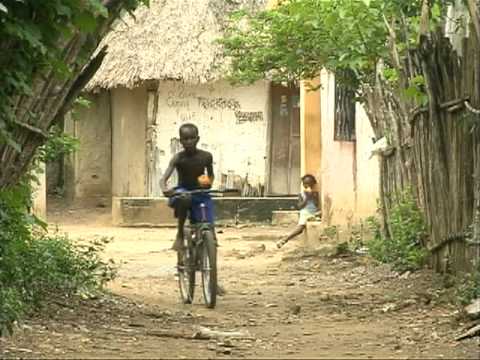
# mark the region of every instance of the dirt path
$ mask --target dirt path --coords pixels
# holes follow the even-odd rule
[[[221,246],[219,250],[220,280],[228,292],[218,300],[218,306],[213,310],[205,309],[199,286],[193,306],[180,304],[174,271],[175,255],[169,250],[174,229],[117,228],[73,223],[60,226],[61,231],[67,231],[72,238],[113,237],[113,242],[106,248],[106,255],[122,263],[118,278],[109,287],[112,295],[105,298],[54,304],[39,317],[26,321],[12,338],[0,340],[2,357],[49,358],[405,358],[479,358],[479,338],[456,342],[453,338],[470,324],[461,322],[455,308],[447,303],[448,293],[435,285],[436,281],[429,272],[399,275],[382,266],[378,268],[362,256],[312,256],[301,249],[297,243],[290,243],[280,251],[274,249],[274,239],[285,229],[262,227],[239,229],[225,228],[220,235]],[[208,340],[192,338],[199,326],[224,331],[240,331],[245,335],[241,338],[214,339]]]

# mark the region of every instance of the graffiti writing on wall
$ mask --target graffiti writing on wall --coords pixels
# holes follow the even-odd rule
[[[193,98],[195,97],[195,93],[191,91],[187,91],[189,90],[184,86],[182,86],[178,88],[167,93],[166,102],[167,106],[169,107],[184,108],[188,108],[190,104],[189,102],[189,98]]]
[[[232,98],[228,99],[219,97],[220,98],[212,98],[198,97],[198,105],[204,109],[219,110],[230,110],[234,111],[240,109],[240,104],[237,100]]]
[[[264,120],[264,116],[262,111],[241,111],[241,106],[239,101],[233,98],[215,97],[207,97],[197,96],[183,87],[169,92],[166,101],[166,105],[171,108],[176,108],[177,119],[183,122],[193,122],[197,120],[198,114],[194,112],[190,111],[191,101],[197,100],[197,105],[200,109],[200,113],[202,110],[217,111],[233,111],[235,116],[236,122],[238,124],[253,122],[260,122]]]
[[[239,111],[235,111],[236,122],[239,124],[241,123],[252,122],[263,121],[263,112],[261,111],[253,112]]]
[[[189,103],[188,99],[182,99],[172,96],[168,96],[166,100],[166,102],[167,106],[173,108],[173,107],[178,108],[187,108],[189,107]]]
[[[178,117],[181,122],[194,122],[196,119],[196,113],[194,112],[181,112],[177,113]]]

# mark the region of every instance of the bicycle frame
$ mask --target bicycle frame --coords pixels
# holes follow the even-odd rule
[[[200,219],[194,223],[191,222],[192,207],[187,210],[188,223],[184,225],[184,237],[183,239],[186,251],[182,254],[184,260],[181,266],[178,267],[179,275],[180,292],[184,303],[192,303],[195,286],[195,275],[197,271],[201,271],[202,275],[202,285],[205,302],[207,307],[211,308],[215,307],[217,290],[217,259],[216,240],[214,230],[214,225],[208,221],[207,207],[204,202],[200,202]],[[224,192],[220,190],[194,190],[178,192],[178,196],[182,196],[186,197],[196,193]]]
[[[213,230],[213,224],[209,223],[207,219],[207,211],[205,203],[199,203],[201,218],[199,222],[193,223],[190,222],[190,216],[192,209],[188,209],[188,214],[187,218],[189,219],[189,223],[184,226],[189,226],[191,230],[195,230],[195,232],[197,239],[202,238],[197,235],[200,235],[202,231],[209,230]],[[236,191],[235,189],[216,190],[212,189],[196,189],[198,190],[182,191],[174,194],[173,196],[191,196],[195,194],[204,193],[204,194],[217,193]]]

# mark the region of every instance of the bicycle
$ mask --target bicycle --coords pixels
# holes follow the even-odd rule
[[[200,271],[202,275],[202,286],[204,299],[205,303],[208,308],[214,308],[216,304],[217,290],[217,247],[213,225],[207,221],[206,205],[202,202],[199,204],[201,220],[192,224],[190,221],[190,216],[186,216],[189,220],[184,227],[184,251],[177,253],[178,259],[177,272],[181,298],[184,304],[190,304],[193,302],[196,278],[196,272]],[[191,200],[191,195],[203,193],[207,194],[228,192],[233,190],[198,189],[189,191],[176,192],[172,196],[182,197]]]

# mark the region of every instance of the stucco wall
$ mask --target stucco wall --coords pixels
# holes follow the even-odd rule
[[[86,202],[95,205],[102,204],[108,206],[111,200],[111,129],[109,96],[107,92],[89,95],[90,106],[86,108],[82,107],[76,108],[74,117],[68,116],[65,120],[65,131],[70,133],[80,140],[79,148],[65,163],[65,183],[67,196],[76,202]]]
[[[380,174],[379,163],[377,156],[372,157],[371,153],[373,144],[374,133],[364,109],[360,104],[357,104],[356,113],[356,137],[357,177],[357,187],[356,216],[361,219],[374,215],[377,208],[377,200],[379,197],[379,178]]]
[[[112,196],[146,196],[146,178],[145,143],[147,111],[147,91],[145,87],[140,87],[132,89],[120,88],[111,90],[112,130]]]
[[[158,136],[157,145],[159,149],[158,164],[158,171],[164,172],[172,156],[181,149],[178,139],[178,128],[182,123],[191,122],[198,126],[200,134],[199,148],[212,152],[214,159],[214,169],[216,178],[214,186],[228,183],[234,174],[244,178],[248,175],[249,183],[254,186],[265,183],[267,153],[267,129],[270,115],[269,106],[269,84],[265,82],[259,82],[249,87],[233,87],[222,81],[206,85],[193,86],[174,81],[161,81],[159,87],[159,93],[157,119]]]
[[[376,200],[378,196],[378,180],[379,174],[378,161],[376,157],[370,158],[372,143],[371,139],[373,132],[366,116],[361,106],[357,104],[356,129],[356,142],[342,141],[334,141],[334,113],[335,83],[333,74],[322,71],[321,80],[322,87],[321,92],[322,152],[322,176],[321,180],[322,190],[322,208],[324,221],[329,224],[344,224],[357,221],[367,216],[375,214],[376,206]]]

